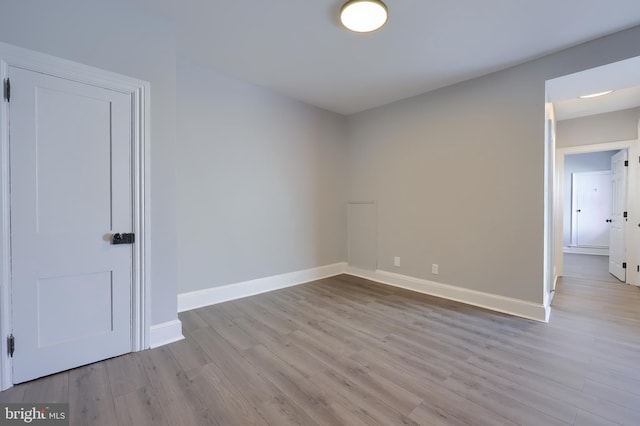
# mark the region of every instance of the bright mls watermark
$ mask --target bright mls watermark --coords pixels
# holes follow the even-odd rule
[[[19,425],[58,426],[69,426],[69,403],[64,403],[49,404],[43,403],[26,404],[15,403],[0,403],[0,425]]]

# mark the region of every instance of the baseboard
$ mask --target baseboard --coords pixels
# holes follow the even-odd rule
[[[184,339],[182,332],[182,325],[180,319],[175,320],[155,325],[150,327],[150,334],[149,338],[150,348],[154,348],[178,341]]]
[[[563,253],[576,254],[598,255],[605,256],[609,256],[609,248],[602,248],[582,247],[578,247],[572,246],[574,247],[563,247]]]
[[[242,282],[185,293],[178,294],[178,312],[181,312],[202,307],[272,291],[342,274],[346,269],[347,263],[337,263],[335,264],[299,271]]]
[[[380,283],[456,301],[475,306],[516,316],[543,322],[549,322],[550,308],[544,305],[516,299],[439,283],[380,270],[372,271],[362,270],[348,266],[345,273]]]
[[[273,276],[185,293],[178,294],[178,312],[186,311],[289,287],[302,284],[321,279],[339,275],[344,273],[380,283],[435,296],[512,315],[544,322],[548,322],[551,307],[521,300],[463,288],[380,270],[373,271],[363,270],[349,266],[345,263],[337,263],[331,265],[295,272]]]

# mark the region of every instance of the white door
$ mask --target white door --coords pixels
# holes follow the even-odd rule
[[[132,244],[111,245],[112,232],[132,232],[131,95],[14,67],[8,67],[12,93],[9,105],[9,124],[11,211],[11,292],[13,334],[16,338],[13,362],[14,384],[132,351],[131,327]]]
[[[572,222],[573,226],[572,233],[573,238],[572,245],[580,247],[590,247],[605,248],[609,246],[609,221],[611,214],[611,171],[595,171],[593,172],[585,172],[573,173],[572,190]]]
[[[612,200],[610,229],[609,272],[622,281],[626,281],[626,269],[622,266],[626,259],[626,242],[625,238],[626,220],[626,209],[627,167],[624,166],[627,159],[627,151],[623,150],[613,156],[611,160],[611,184]]]

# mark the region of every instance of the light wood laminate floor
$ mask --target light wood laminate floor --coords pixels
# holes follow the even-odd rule
[[[521,319],[343,276],[179,314],[187,339],[163,347],[123,356],[30,382],[0,393],[0,401],[69,402],[73,425],[290,425],[596,425],[640,425],[640,292],[637,287],[578,278],[565,278],[559,282],[549,325]]]
[[[579,278],[618,283],[622,282],[609,273],[609,256],[563,253],[563,275],[567,277]]]

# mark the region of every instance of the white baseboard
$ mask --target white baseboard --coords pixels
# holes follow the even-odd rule
[[[289,287],[342,274],[346,274],[367,279],[379,283],[406,289],[492,310],[543,322],[548,322],[551,307],[530,302],[430,281],[380,270],[374,271],[363,270],[348,266],[346,262],[321,267],[216,287],[186,293],[178,294],[178,312],[181,312]]]
[[[180,319],[175,320],[155,325],[150,327],[150,334],[149,338],[150,348],[154,348],[178,341],[184,339],[182,332],[182,325]]]
[[[218,287],[214,287],[202,290],[179,294],[178,297],[178,312],[181,312],[228,301],[238,299],[305,283],[342,274],[346,269],[347,263],[337,263],[331,265],[262,278]]]
[[[609,249],[607,248],[578,247],[573,246],[571,247],[563,247],[563,253],[576,254],[599,255],[605,256],[609,256]]]
[[[372,271],[361,270],[349,266],[344,273],[380,283],[460,302],[512,315],[548,323],[550,312],[550,307],[530,302],[463,288],[380,270]]]

